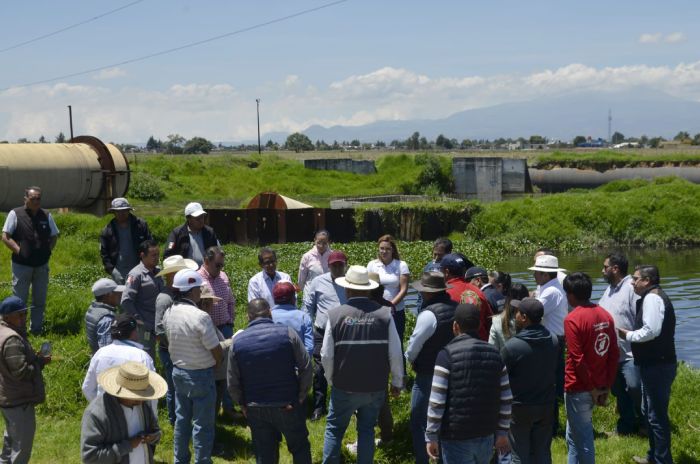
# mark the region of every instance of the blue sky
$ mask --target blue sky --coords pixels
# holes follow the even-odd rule
[[[460,110],[575,91],[583,85],[610,91],[641,86],[700,102],[700,44],[696,24],[700,5],[690,1],[597,1],[577,2],[533,1],[449,2],[349,0],[311,13],[178,52],[93,73],[29,87],[20,85],[104,66],[249,27],[329,3],[311,0],[242,2],[222,1],[143,0],[115,13],[42,40],[0,54],[0,139],[51,137],[66,128],[65,105],[73,105],[77,131],[117,142],[142,142],[151,134],[163,138],[172,133],[226,141],[255,138],[255,98],[260,98],[262,131],[295,131],[313,124],[362,124],[382,119],[441,118]],[[68,1],[4,2],[0,8],[0,50],[93,17],[134,1]]]

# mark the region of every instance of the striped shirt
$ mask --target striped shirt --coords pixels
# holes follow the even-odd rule
[[[164,314],[163,323],[169,344],[169,350],[173,365],[185,370],[197,370],[213,367],[216,363],[211,351],[220,344],[211,317],[188,300],[179,300]]]
[[[439,353],[436,363],[431,388],[427,418],[427,425],[425,435],[425,442],[438,441],[442,424],[442,420],[445,412],[449,385],[450,365],[447,352],[444,350]],[[501,435],[506,435],[510,428],[512,397],[507,370],[505,365],[501,373],[500,384],[500,404],[498,424],[496,434]]]
[[[198,271],[215,295],[223,300],[214,303],[211,315],[211,317],[216,327],[226,324],[232,324],[235,319],[235,315],[234,311],[235,305],[235,298],[231,290],[229,278],[223,270],[219,272],[219,276],[211,277],[205,266],[201,266]]]

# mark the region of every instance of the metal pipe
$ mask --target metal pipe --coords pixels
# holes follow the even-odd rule
[[[547,170],[529,168],[529,175],[533,185],[537,186],[544,192],[559,192],[574,188],[594,188],[616,180],[643,179],[651,180],[658,177],[676,176],[694,183],[700,183],[700,167],[658,167],[650,168],[639,167],[635,168],[625,168],[613,169],[602,172],[569,168],[556,168]]]

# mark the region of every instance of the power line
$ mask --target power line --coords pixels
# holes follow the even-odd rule
[[[227,33],[164,50],[115,63],[64,75],[12,86],[4,88],[0,88],[0,91],[4,91],[14,88],[28,87],[83,75],[133,63],[172,53],[243,33],[281,22],[301,16],[327,8],[349,1],[350,0],[337,0],[332,2],[284,16]]]
[[[94,21],[117,12],[144,1],[145,0],[137,0],[117,8],[79,22],[49,33],[24,41],[6,48],[0,49],[0,53],[3,53],[47,38],[80,26]]]

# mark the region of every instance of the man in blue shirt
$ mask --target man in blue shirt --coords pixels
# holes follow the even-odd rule
[[[273,288],[273,296],[275,304],[271,311],[273,322],[285,325],[295,330],[295,331],[303,342],[309,356],[312,356],[314,347],[311,318],[307,314],[296,308],[295,304],[296,298],[294,285],[290,282],[278,282]]]

